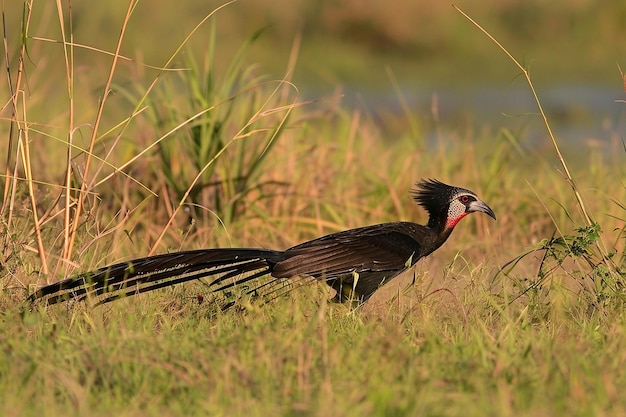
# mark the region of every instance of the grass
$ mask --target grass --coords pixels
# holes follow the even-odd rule
[[[91,52],[97,61],[109,60],[96,85],[81,84],[85,49],[70,43],[74,33],[66,8],[55,12],[64,28],[65,49],[52,52],[30,34],[30,13],[24,13],[24,43],[9,63],[14,97],[0,126],[7,147],[2,222],[2,271],[0,385],[2,415],[465,415],[626,415],[624,388],[626,316],[623,311],[624,230],[626,197],[623,140],[618,134],[607,139],[606,150],[589,145],[577,159],[565,158],[555,137],[545,146],[531,148],[505,126],[495,128],[453,125],[408,109],[400,116],[410,132],[391,136],[375,114],[344,107],[336,96],[305,103],[291,77],[300,49],[297,38],[282,78],[260,77],[257,67],[247,65],[245,45],[215,67],[213,57],[220,45],[213,30],[221,12],[196,18],[200,24],[186,28],[189,41],[176,44],[163,64],[147,66],[115,54],[116,66],[102,48]],[[483,215],[464,220],[449,242],[411,273],[390,283],[359,310],[329,303],[330,294],[318,285],[301,288],[269,304],[215,315],[210,301],[198,302],[207,289],[199,282],[88,310],[84,305],[24,310],[23,300],[34,285],[119,260],[154,252],[215,246],[286,247],[321,234],[372,223],[399,220],[425,221],[424,214],[410,202],[407,191],[418,178],[431,176],[478,191],[499,216],[495,224]],[[66,63],[64,77],[44,79],[51,58]],[[117,44],[124,50],[125,34],[134,31],[132,1]],[[189,46],[203,33],[214,41],[199,51]],[[434,123],[437,138],[426,141],[423,124]],[[29,82],[17,77],[20,62],[26,65]],[[34,8],[34,17],[51,12]],[[38,66],[28,67],[27,54]]]
[[[140,415],[165,413],[251,415],[281,414],[336,415],[552,415],[557,412],[578,415],[621,415],[625,405],[621,396],[624,338],[623,317],[612,317],[610,323],[583,314],[565,319],[533,322],[526,312],[485,308],[468,309],[465,320],[436,297],[424,301],[403,321],[392,314],[371,318],[349,312],[345,307],[326,304],[326,293],[306,289],[302,297],[294,297],[244,314],[207,318],[204,308],[162,296],[144,297],[132,303],[124,301],[111,308],[93,311],[61,310],[39,312],[23,321],[17,314],[9,314],[3,325],[7,337],[1,368],[6,377],[2,387],[7,399],[3,404],[5,414],[103,414]],[[489,300],[490,295],[483,293],[473,297]]]

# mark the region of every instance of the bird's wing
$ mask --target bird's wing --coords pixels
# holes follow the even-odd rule
[[[272,271],[273,277],[286,278],[298,275],[310,275],[318,278],[322,276],[332,278],[354,272],[358,273],[374,271],[388,271],[393,272],[403,270],[408,263],[413,264],[423,256],[424,238],[428,238],[429,229],[414,223],[398,222],[400,223],[389,223],[358,228],[332,234],[292,247],[285,252],[285,259],[275,265]]]

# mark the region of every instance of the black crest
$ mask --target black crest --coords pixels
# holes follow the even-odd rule
[[[451,200],[460,192],[464,191],[468,192],[470,191],[448,185],[436,179],[426,179],[418,182],[414,188],[410,192],[413,199],[428,212],[431,216],[446,212],[448,206]]]

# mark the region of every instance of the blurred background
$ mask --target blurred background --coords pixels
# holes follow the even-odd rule
[[[385,136],[393,137],[408,127],[400,111],[402,100],[418,116],[423,136],[433,136],[437,123],[448,123],[458,128],[487,125],[511,129],[528,143],[539,143],[545,135],[542,126],[532,114],[536,110],[526,82],[508,58],[447,2],[420,0],[344,0],[238,0],[216,12],[214,29],[205,24],[191,42],[188,51],[206,51],[212,29],[216,30],[215,63],[225,70],[245,41],[255,38],[244,60],[257,66],[254,70],[272,80],[285,77],[291,53],[296,54],[294,72],[288,76],[298,88],[303,100],[341,95],[343,106],[362,108],[378,121]],[[625,98],[618,66],[626,67],[626,2],[609,0],[458,0],[455,4],[481,24],[528,67],[551,120],[564,141],[578,144],[591,141],[597,146],[624,129],[623,106],[614,101]],[[145,0],[137,4],[126,33],[122,54],[149,65],[162,66],[191,29],[206,15],[225,2],[196,0]],[[74,42],[113,52],[129,1],[113,0],[106,2],[72,1]],[[77,75],[77,85],[94,92],[105,80],[111,59],[99,52],[76,49]],[[61,39],[55,4],[37,5],[29,33],[42,38]],[[60,44],[29,40],[30,66],[47,67],[46,74],[58,79],[64,79],[64,62],[48,62],[47,57],[63,55],[45,52],[46,48],[61,50]],[[8,44],[18,46],[23,5],[16,1],[6,5]],[[151,78],[150,69],[128,65],[128,83]],[[43,92],[48,100],[59,92],[42,80],[30,79],[31,91]],[[184,68],[184,53],[173,66]]]

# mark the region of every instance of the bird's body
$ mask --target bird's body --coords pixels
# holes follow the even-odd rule
[[[300,244],[283,251],[264,249],[227,248],[193,250],[153,256],[116,264],[94,271],[78,275],[44,287],[31,295],[30,300],[44,299],[49,305],[70,299],[83,299],[91,296],[104,295],[100,303],[111,301],[125,295],[131,295],[210,276],[217,277],[209,284],[216,292],[243,285],[268,275],[272,277],[264,283],[246,287],[245,294],[254,294],[261,288],[276,281],[305,276],[324,281],[337,291],[336,301],[356,300],[362,302],[368,299],[379,287],[422,258],[430,254],[444,243],[460,219],[472,212],[481,211],[496,219],[493,211],[471,191],[447,185],[435,180],[420,181],[412,197],[430,213],[428,225],[405,222],[386,223],[351,229],[327,235]]]

